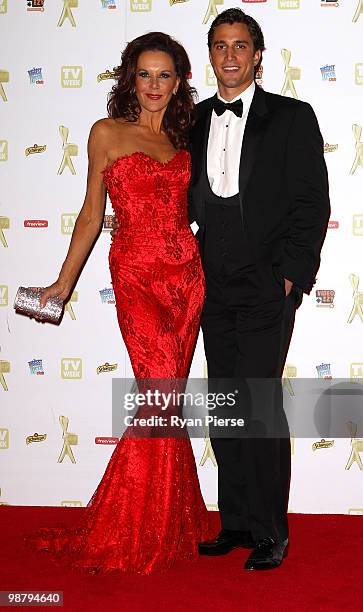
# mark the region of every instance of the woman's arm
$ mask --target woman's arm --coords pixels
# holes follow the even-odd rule
[[[109,138],[109,127],[108,120],[100,120],[94,124],[90,132],[88,143],[88,160],[89,158],[86,196],[81,210],[77,218],[68,252],[57,281],[43,290],[40,302],[41,308],[45,305],[48,298],[58,296],[63,300],[67,298],[86,259],[91,250],[102,225],[105,203],[105,188],[102,178],[102,171],[107,164],[108,158],[107,154]]]

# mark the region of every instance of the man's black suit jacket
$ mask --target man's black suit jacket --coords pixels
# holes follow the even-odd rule
[[[250,247],[252,260],[258,263],[268,263],[279,266],[281,274],[307,293],[311,291],[320,262],[320,252],[326,233],[330,210],[327,172],[324,158],[323,141],[315,114],[309,104],[290,98],[268,93],[257,86],[248,115],[242,146],[239,176],[239,192],[243,231]],[[198,236],[202,255],[205,232],[205,196],[201,175],[206,166],[208,137],[214,96],[198,104],[196,122],[191,131],[190,144],[192,159],[192,173],[188,199],[190,222],[196,221],[199,226]]]

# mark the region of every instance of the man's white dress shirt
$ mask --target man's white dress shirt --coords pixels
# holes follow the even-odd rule
[[[231,110],[226,110],[222,115],[218,116],[213,109],[211,120],[208,143],[207,156],[207,172],[210,185],[212,190],[217,196],[224,197],[229,197],[238,193],[239,189],[239,169],[243,137],[247,118],[255,90],[255,83],[253,82],[244,92],[229,102],[231,103],[239,99],[243,101],[243,113],[242,117],[237,117]],[[228,102],[217,93],[218,98],[224,102]]]

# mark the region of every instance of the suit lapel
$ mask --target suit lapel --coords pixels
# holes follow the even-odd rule
[[[193,129],[193,161],[195,172],[195,176],[198,181],[200,175],[203,170],[203,166],[206,161],[208,140],[213,104],[213,97],[212,99],[207,100],[208,104],[206,104],[203,110],[199,115],[196,123]]]
[[[192,153],[193,157],[192,168],[192,182],[196,187],[197,191],[200,184],[199,180],[206,167],[207,161],[207,153],[209,132],[214,98],[211,98],[205,101],[205,105],[202,112],[198,116],[197,121],[193,129],[193,136]],[[205,200],[202,194],[197,193],[195,201],[195,205],[198,209],[200,223],[203,225],[205,221]]]
[[[242,213],[244,194],[251,174],[258,150],[259,145],[266,128],[268,116],[268,112],[266,104],[266,97],[265,92],[256,84],[256,88],[247,119],[242,146],[239,173],[239,193]]]

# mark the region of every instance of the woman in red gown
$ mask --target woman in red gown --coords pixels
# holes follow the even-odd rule
[[[193,92],[187,80],[190,70],[189,58],[182,46],[164,33],[150,33],[136,39],[127,45],[108,104],[109,118],[97,122],[92,128],[88,144],[89,162],[87,194],[76,224],[69,250],[57,281],[43,291],[42,304],[52,295],[66,299],[99,232],[103,220],[105,195],[107,188],[119,225],[117,235],[111,246],[109,261],[120,329],[130,357],[136,379],[185,379],[188,375],[199,328],[199,320],[204,298],[204,280],[197,245],[187,219],[187,191],[190,175],[190,161],[186,139],[193,112]],[[212,535],[207,511],[201,495],[191,443],[187,436],[159,437],[152,431],[150,437],[134,437],[131,425],[126,431],[115,449],[102,479],[88,505],[81,523],[72,529],[44,529],[31,540],[37,549],[47,550],[71,566],[96,571],[118,570],[145,574],[171,565],[177,560],[196,559],[198,542],[207,540]]]

